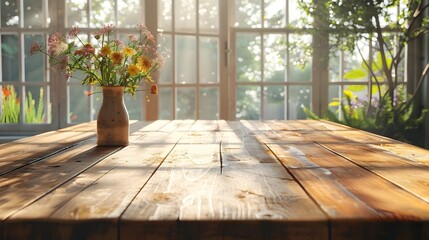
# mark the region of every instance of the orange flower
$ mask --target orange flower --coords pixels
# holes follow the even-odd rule
[[[151,87],[151,91],[150,89],[151,94],[157,95],[158,93],[158,86],[155,84],[154,83]]]
[[[3,95],[5,98],[9,96],[10,94],[11,96],[11,91],[6,87],[8,86],[3,86],[2,89]]]
[[[138,62],[137,64],[141,71],[144,72],[148,72],[151,66],[151,63],[149,59],[144,56],[142,56],[138,58]]]
[[[139,68],[135,65],[130,65],[129,67],[128,65],[127,71],[131,77],[132,76],[137,75],[139,71]]]
[[[134,49],[129,47],[127,47],[123,49],[124,54],[128,57],[133,55],[134,53]]]
[[[121,64],[123,59],[123,55],[119,51],[115,51],[110,54],[110,59],[111,59],[113,64],[115,65],[119,65]]]
[[[104,45],[100,50],[100,55],[103,56],[107,56],[111,54],[111,50],[109,45]]]

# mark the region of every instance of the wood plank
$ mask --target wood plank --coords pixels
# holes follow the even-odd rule
[[[397,145],[393,140],[389,142],[381,142],[374,139],[373,134],[362,131],[355,131],[361,133],[363,140],[367,135],[368,143],[362,144],[360,139],[353,140],[345,134],[332,133],[331,131],[316,131],[311,133],[307,132],[301,134],[307,138],[317,142],[326,148],[371,171],[397,185],[429,203],[429,165],[398,155],[391,151],[385,151],[383,147],[373,147],[377,145],[382,146],[388,144],[393,145]],[[421,149],[420,152],[426,152],[426,155],[429,155],[429,151]],[[308,121],[301,123],[309,125]],[[408,153],[410,154],[411,148]]]
[[[84,123],[61,130],[49,132],[7,143],[2,145],[0,149],[0,175],[7,173],[21,167],[32,163],[44,158],[48,155],[61,151],[69,147],[71,147],[80,142],[95,136],[95,128],[94,121],[90,123]]]
[[[310,142],[307,140],[320,141],[313,138],[311,132],[305,131],[302,137],[302,144],[281,142],[276,143],[276,138],[271,138],[266,144],[312,197],[321,207],[331,219],[332,223],[331,229],[332,239],[388,239],[394,233],[402,239],[415,239],[416,233],[423,237],[417,239],[426,239],[428,235],[425,229],[429,227],[429,205],[415,196],[367,170],[315,143]],[[259,139],[268,139],[260,129],[265,129],[269,123],[262,126],[256,122],[249,122],[247,127],[256,133]],[[297,138],[296,132],[282,131],[280,139],[285,138],[290,134],[293,138]],[[348,144],[348,152],[352,151],[356,146]],[[329,140],[330,135],[327,140],[322,138],[322,143]],[[355,153],[364,154],[362,150]],[[266,133],[273,134],[268,129]],[[339,146],[340,142],[332,145]],[[398,220],[405,221],[399,224]]]
[[[235,126],[219,120],[220,131],[215,131],[216,127],[203,127],[209,131],[201,135],[201,131],[190,132],[180,141],[122,216],[120,223],[120,239],[142,239],[188,238],[232,239],[236,238],[257,239],[281,239],[293,237],[293,239],[328,239],[328,223],[325,216],[267,149],[258,143],[246,129],[242,129],[241,125]],[[201,136],[205,137],[201,144],[196,143]],[[224,125],[228,125],[226,132],[221,130]]]
[[[41,239],[51,238],[56,239],[116,239],[118,235],[117,221],[119,217],[131,201],[144,185],[188,128],[192,125],[193,121],[180,122],[174,121],[159,121],[151,124],[141,129],[135,129],[130,138],[130,145],[113,154],[78,176],[12,216],[4,224],[4,238],[25,239],[37,237]]]

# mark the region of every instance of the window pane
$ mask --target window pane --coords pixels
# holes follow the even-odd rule
[[[19,44],[17,35],[1,35],[1,39],[2,67],[2,82],[19,82],[19,61],[18,54]]]
[[[176,0],[175,2],[174,0],[175,8],[175,25],[176,31],[193,32],[195,32],[196,28],[196,5],[195,0]]]
[[[218,65],[219,61],[218,38],[200,37],[200,52],[199,50],[200,56],[199,60],[200,72],[200,83],[215,83],[219,82],[219,67]]]
[[[67,27],[77,26],[80,27],[88,27],[88,22],[87,11],[88,7],[87,2],[86,0],[72,1],[74,0],[67,0],[66,4],[67,22]]]
[[[219,117],[219,89],[216,87],[206,87],[204,88],[200,88],[200,102],[199,119],[211,120],[218,119]]]
[[[2,89],[1,94],[1,105],[2,105],[0,109],[0,123],[18,123],[19,121],[19,115],[21,107],[20,106],[20,99],[22,99],[21,93],[20,89],[12,85],[0,85]]]
[[[236,51],[237,58],[236,61],[236,77],[238,81],[243,81],[252,82],[261,81],[261,38],[259,34],[241,34],[237,34]]]
[[[172,29],[172,0],[158,0],[158,27],[160,30],[171,31]]]
[[[176,56],[175,54],[176,62],[176,82],[184,84],[189,83],[196,83],[196,68],[197,64],[196,59],[196,36],[177,36],[176,43]]]
[[[2,0],[1,3],[0,10],[1,8],[1,27],[17,27],[19,23],[18,4],[19,0]]]
[[[264,80],[271,82],[284,82],[286,73],[285,71],[286,61],[286,34],[268,34],[264,36],[264,48],[265,46],[264,53]]]
[[[158,97],[159,95],[159,106],[158,104],[159,110],[158,108],[159,119],[173,119],[173,104],[172,106],[173,100],[173,95],[172,88],[164,88],[160,87]]]
[[[195,119],[196,117],[196,106],[195,108],[196,98],[195,89],[193,88],[177,88],[176,103],[177,101],[176,112],[176,119]]]
[[[305,44],[310,45],[312,40],[310,35],[289,35],[289,68],[290,72],[288,81],[295,82],[311,82],[311,64],[312,56],[305,51],[306,48],[301,46],[301,44]]]
[[[217,0],[200,0],[199,3],[199,28],[200,32],[204,32],[209,33],[218,32],[219,28],[219,1]]]
[[[288,119],[306,119],[307,117],[302,108],[302,105],[308,108],[310,108],[311,100],[311,91],[310,86],[291,86],[289,87],[288,96],[289,94],[288,107],[289,107],[288,114],[289,114]]]
[[[30,82],[43,82],[45,79],[45,55],[43,54],[39,54],[31,55],[30,52],[30,47],[33,41],[36,41],[40,43],[45,41],[44,40],[43,35],[38,34],[34,35],[25,34],[27,35],[24,35],[25,46],[24,44],[25,60],[25,80],[23,81]]]
[[[260,28],[261,26],[261,0],[238,0],[240,1],[235,1],[235,19],[234,26],[237,27],[243,27]]]
[[[338,51],[331,51],[329,58],[329,81],[332,82],[337,82],[341,81],[340,72],[340,67],[341,65],[340,60],[341,62],[340,54],[342,54]]]
[[[143,93],[141,92],[137,92],[135,96],[133,96],[130,94],[125,94],[124,97],[125,102],[129,116],[129,119],[132,120],[144,120],[142,119],[143,113],[142,115],[143,109]]]
[[[98,27],[102,27],[106,25],[107,24],[115,24],[115,1],[113,0],[91,0],[91,7],[90,26],[91,28]]]
[[[140,4],[141,0],[118,0],[118,27],[122,27],[133,28],[139,23],[143,22],[144,18],[144,12],[142,7]]]
[[[173,81],[173,60],[171,56],[166,58],[164,63],[163,65],[160,69],[159,76],[159,82],[162,83],[172,83]],[[165,35],[167,34],[163,35],[163,39],[161,41],[161,46],[167,49],[171,50],[172,48],[172,39],[171,35]]]
[[[25,1],[24,2],[24,27],[32,28],[35,27],[43,27],[43,21],[46,21],[45,20],[42,7],[42,0],[35,0],[27,1],[29,0]]]
[[[285,91],[285,87],[283,86],[266,86],[268,87],[264,87],[263,110],[263,120],[284,119],[285,117],[285,100],[286,96]]]
[[[304,27],[304,24],[307,24],[302,22],[302,16],[306,16],[306,20],[310,23],[313,21],[311,16],[306,15],[304,11],[298,6],[298,0],[288,0],[288,22],[290,26],[294,26],[295,27],[300,28]]]
[[[260,120],[260,95],[261,89],[257,86],[238,86],[236,93],[236,118],[239,119]]]
[[[47,102],[46,91],[43,87],[37,86],[27,86],[26,89],[26,93],[24,105],[24,117],[25,123],[30,123],[35,124],[46,123],[50,122],[48,111],[50,111],[50,104],[46,104]]]
[[[265,5],[264,18],[264,27],[274,28],[285,27],[286,25],[286,1],[284,0],[264,0]]]
[[[87,96],[90,91],[89,86],[74,85],[70,85],[68,89],[68,93],[69,111],[68,110],[69,116],[69,123],[73,123],[86,122],[91,120],[89,113],[90,113],[90,109],[89,105],[90,97]]]

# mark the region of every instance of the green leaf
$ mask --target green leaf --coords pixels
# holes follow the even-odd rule
[[[338,101],[335,101],[331,102],[327,105],[330,107],[336,107],[340,105],[340,102]]]
[[[352,86],[348,86],[347,89],[353,92],[358,92],[363,91],[368,87],[365,85],[350,85]]]
[[[360,69],[353,69],[351,70],[344,75],[344,77],[345,79],[354,80],[363,78],[367,76],[367,74],[364,70]]]

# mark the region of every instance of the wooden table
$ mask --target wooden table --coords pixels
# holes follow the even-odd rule
[[[95,122],[86,123],[0,145],[0,240],[13,239],[366,239],[429,239],[429,151],[365,132],[329,122],[309,120],[293,121],[202,121],[184,120],[166,121],[161,120],[153,122],[132,122],[131,127],[130,145],[124,148],[108,147],[97,147],[95,143]]]

